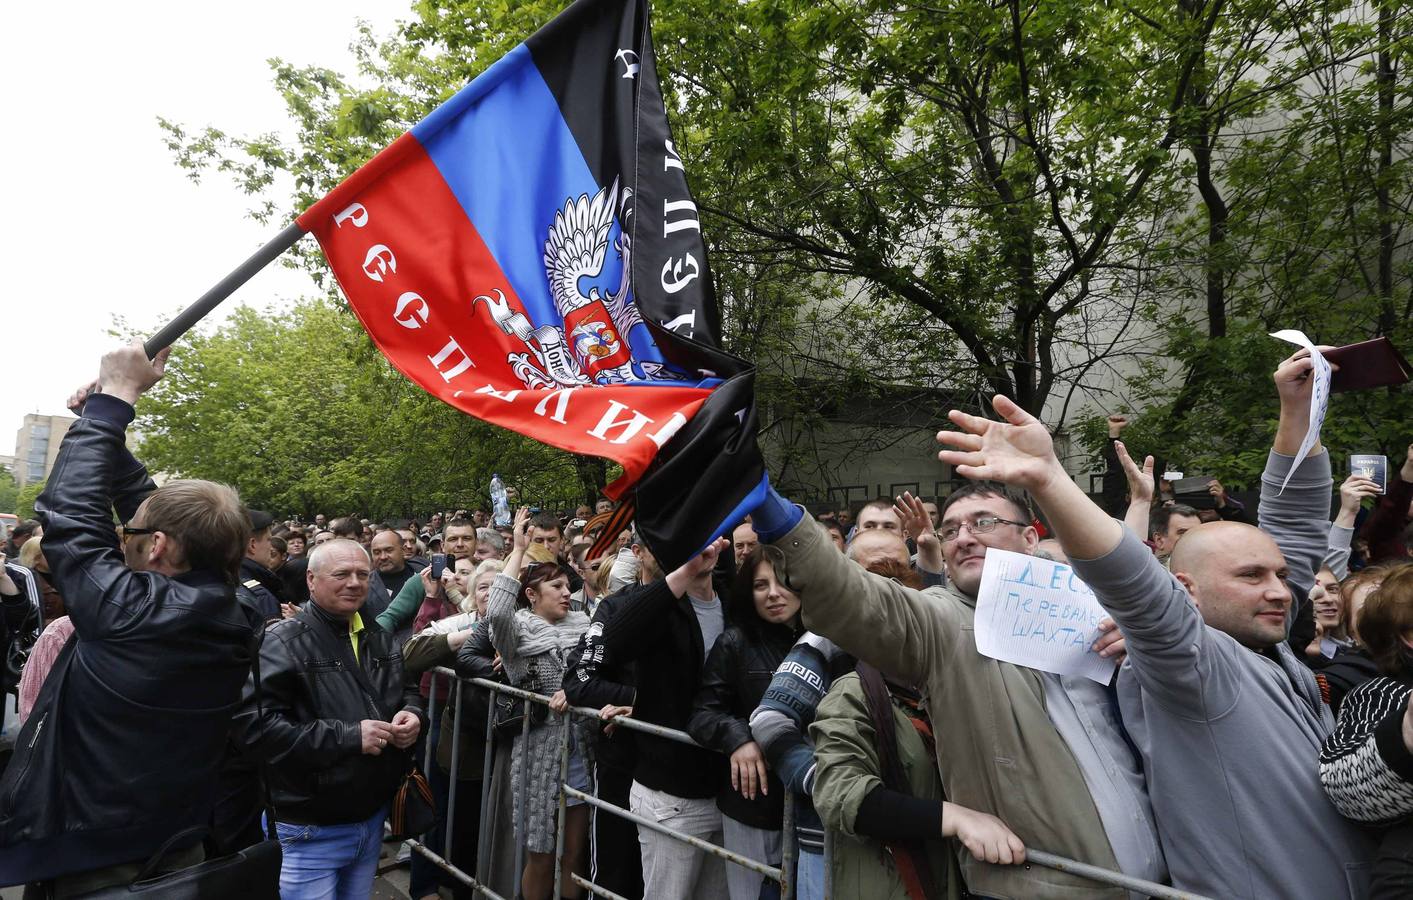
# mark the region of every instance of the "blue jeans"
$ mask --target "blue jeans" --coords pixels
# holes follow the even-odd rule
[[[796,881],[796,895],[799,900],[821,900],[824,896],[824,858],[822,853],[814,853],[801,849],[798,855]]]
[[[283,853],[280,881],[280,900],[367,900],[370,894],[380,854],[383,835],[383,825],[387,812],[385,807],[364,822],[338,825],[307,825],[275,822]]]

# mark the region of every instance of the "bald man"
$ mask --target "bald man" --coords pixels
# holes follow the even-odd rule
[[[886,558],[894,558],[906,566],[910,564],[910,554],[906,543],[899,532],[885,529],[871,529],[867,531],[860,531],[849,544],[846,555],[867,569],[876,562]]]
[[[1123,720],[1140,753],[1173,886],[1210,897],[1271,898],[1356,898],[1365,896],[1374,848],[1367,835],[1339,815],[1320,788],[1317,756],[1334,723],[1309,670],[1298,661],[1285,640],[1294,597],[1306,597],[1325,549],[1331,482],[1329,457],[1317,441],[1304,460],[1295,460],[1308,423],[1312,379],[1309,355],[1296,354],[1281,364],[1274,377],[1281,402],[1277,436],[1262,479],[1261,529],[1229,521],[1197,525],[1176,541],[1167,571],[1134,534],[1090,501],[1061,467],[1046,427],[1005,398],[995,398],[1002,423],[953,412],[950,418],[964,430],[938,436],[956,449],[939,454],[961,474],[1027,488],[1047,515],[1064,552],[1124,633],[1128,655],[1117,684]]]

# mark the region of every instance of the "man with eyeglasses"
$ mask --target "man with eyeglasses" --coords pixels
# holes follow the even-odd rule
[[[1040,540],[1026,498],[996,483],[972,482],[956,490],[943,504],[939,533],[950,583],[917,591],[868,571],[838,553],[818,524],[772,490],[752,516],[761,539],[781,554],[789,585],[801,598],[805,627],[898,679],[924,686],[936,730],[936,752],[948,800],[999,817],[1027,846],[1161,883],[1167,876],[1142,772],[1122,730],[1110,691],[1092,681],[1057,676],[980,655],[974,641],[975,603],[987,551],[992,548],[1030,554]],[[967,856],[961,863],[968,887],[977,897],[1122,898],[1128,894],[1070,874],[1032,867],[990,865]],[[1120,635],[1113,629],[1099,641],[1098,651],[1111,658],[1122,652]],[[918,822],[916,827],[940,830],[941,822]]]
[[[159,847],[180,835],[164,858],[169,869],[190,866],[204,858],[199,829],[210,822],[223,747],[251,662],[252,628],[235,597],[234,586],[251,523],[236,492],[223,484],[177,479],[157,488],[125,446],[125,430],[135,417],[134,403],[163,376],[166,352],[149,361],[139,341],[103,356],[98,379],[72,396],[69,408],[82,415],[67,432],[37,511],[45,526],[44,551],[76,632],[55,661],[17,742],[18,749],[0,784],[0,886],[36,881],[49,895],[70,896],[130,882]],[[112,515],[127,523],[118,537]]]
[[[1369,867],[1380,854],[1367,832],[1342,817],[1321,788],[1320,749],[1335,724],[1315,678],[1286,642],[1298,599],[1305,600],[1328,546],[1331,464],[1317,432],[1309,436],[1312,395],[1318,393],[1310,351],[1302,349],[1281,363],[1272,377],[1280,400],[1277,428],[1261,481],[1260,528],[1230,521],[1199,524],[1177,540],[1167,568],[1138,539],[1089,500],[1063,469],[1046,427],[1002,395],[992,401],[1000,420],[951,412],[957,431],[942,432],[943,459],[971,477],[1000,479],[1033,492],[1079,575],[1128,634],[1129,654],[1117,681],[1124,722],[1144,760],[1174,886],[1211,898],[1359,898],[1369,895]],[[1376,758],[1384,743],[1382,736],[1365,747]],[[1390,883],[1388,896],[1408,894]]]

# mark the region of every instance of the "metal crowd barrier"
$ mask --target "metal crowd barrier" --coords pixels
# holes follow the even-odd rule
[[[599,721],[599,710],[572,706],[559,726],[561,732],[558,806],[553,897],[562,897],[565,873],[562,869],[568,799],[575,798],[602,812],[610,813],[743,867],[779,883],[781,900],[791,900],[797,852],[793,796],[787,791],[784,800],[781,865],[772,866],[668,827],[567,785],[573,715]],[[482,773],[476,873],[466,873],[451,862],[459,779],[461,723],[453,724],[447,807],[442,818],[442,854],[416,839],[409,840],[412,849],[476,893],[495,900],[509,900],[487,886],[490,797],[495,751],[494,731],[495,703],[488,708]],[[1091,865],[1028,848],[1026,863],[1072,874],[1162,900],[1207,900],[1200,896]],[[436,666],[430,683],[428,716],[441,715],[437,707],[437,684],[442,676],[455,680],[453,706],[460,716],[463,691],[467,683],[521,699],[524,705],[521,741],[528,739],[531,722],[530,703],[549,704],[549,697],[485,679],[463,679],[450,669]],[[527,755],[522,753],[520,771],[510,774],[519,780],[514,865],[514,894],[518,894],[526,853],[528,778]],[[690,746],[701,747],[687,733],[627,717],[615,718],[616,727],[636,730]],[[831,900],[834,833],[826,828],[824,850],[824,900]],[[627,899],[571,871],[570,880],[593,895],[614,900]],[[435,745],[428,737],[423,765],[426,773],[435,765]]]

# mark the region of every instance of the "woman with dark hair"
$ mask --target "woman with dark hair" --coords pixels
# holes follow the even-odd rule
[[[1362,824],[1385,828],[1373,872],[1370,898],[1408,897],[1413,891],[1413,776],[1413,717],[1408,700],[1413,688],[1413,565],[1404,564],[1383,569],[1381,573],[1368,569],[1359,573],[1362,582],[1354,587],[1361,596],[1367,589],[1367,598],[1352,619],[1355,632],[1382,675],[1358,686],[1345,697],[1334,732],[1325,740],[1320,759],[1320,777],[1327,795],[1345,817]],[[1346,599],[1352,600],[1356,590],[1345,590]]]
[[[562,686],[566,656],[590,625],[588,616],[571,610],[568,580],[558,563],[538,563],[520,571],[529,542],[530,514],[524,507],[516,513],[513,529],[513,548],[505,560],[503,573],[492,583],[487,610],[492,642],[513,685],[520,689],[553,696],[548,708],[559,715],[569,708]],[[531,704],[532,724],[527,737],[515,736],[511,755],[515,810],[525,803],[525,822],[516,821],[517,839],[524,838],[529,855],[521,879],[521,894],[528,900],[550,898],[553,888],[561,727],[558,721],[534,715],[538,705]],[[568,804],[564,851],[565,871],[584,875],[588,826],[588,808],[572,798]],[[581,723],[571,725],[572,748],[567,784],[585,791],[593,790],[587,768],[588,733]],[[565,876],[563,888],[567,897],[582,897],[582,890]],[[521,798],[521,766],[529,766],[527,796]]]
[[[732,593],[738,611],[706,659],[688,730],[696,741],[729,757],[729,768],[717,793],[717,806],[723,815],[724,843],[727,849],[774,866],[780,863],[784,789],[777,776],[767,771],[765,756],[753,738],[748,719],[759,703],[776,669],[802,633],[799,598],[784,585],[759,546],[744,557],[734,581]],[[727,879],[731,900],[755,900],[762,894],[763,877],[737,865],[727,865]],[[741,602],[751,596],[752,604]]]

